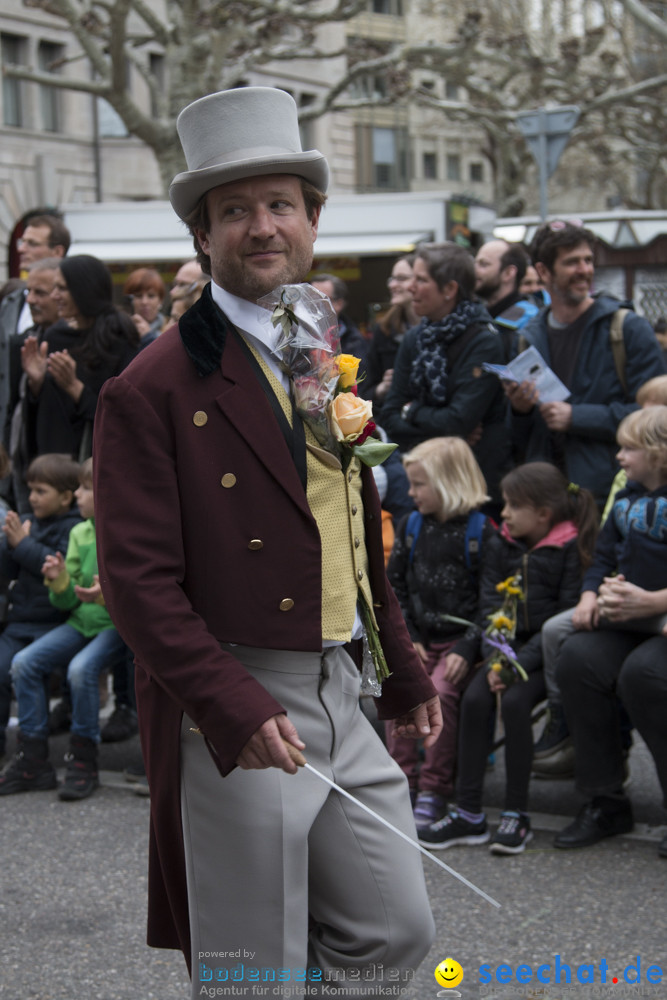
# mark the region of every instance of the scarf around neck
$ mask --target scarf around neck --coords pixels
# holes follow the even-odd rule
[[[413,399],[427,405],[445,405],[447,400],[447,353],[450,346],[474,324],[489,322],[490,318],[484,304],[464,299],[443,319],[436,321],[423,320],[418,330],[415,343],[416,351],[411,368],[409,386]]]

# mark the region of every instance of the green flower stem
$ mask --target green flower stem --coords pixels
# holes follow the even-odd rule
[[[381,685],[383,681],[391,675],[386,660],[379,637],[379,631],[374,621],[371,611],[363,594],[360,591],[360,607],[363,625],[365,630],[370,653],[375,667],[376,675],[379,684]]]

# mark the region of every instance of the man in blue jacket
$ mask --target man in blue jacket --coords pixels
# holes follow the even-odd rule
[[[593,296],[595,234],[570,222],[556,220],[542,224],[537,232],[531,249],[535,267],[551,298],[551,305],[523,329],[524,338],[535,347],[571,392],[567,402],[541,402],[534,385],[529,382],[505,384],[512,411],[512,429],[516,451],[524,461],[549,460],[558,465],[571,481],[589,489],[602,507],[618,467],[615,460],[617,424],[636,407],[635,396],[639,387],[652,377],[666,373],[664,362],[650,323],[628,310],[622,323],[623,372],[619,372],[619,354],[615,360],[610,328],[615,314],[628,305],[606,295]]]

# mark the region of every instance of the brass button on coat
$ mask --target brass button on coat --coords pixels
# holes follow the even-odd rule
[[[282,611],[288,611],[292,609],[294,605],[293,599],[289,598],[285,598],[280,601],[279,608]]]
[[[232,473],[227,473],[223,475],[221,481],[221,485],[225,488],[229,488],[233,487],[236,483],[236,476]]]
[[[253,550],[253,551],[262,549],[264,542],[260,539],[251,539],[248,545],[248,549]]]
[[[199,427],[203,427],[208,421],[208,417],[205,411],[198,410],[194,413],[193,418],[193,422],[195,426]]]

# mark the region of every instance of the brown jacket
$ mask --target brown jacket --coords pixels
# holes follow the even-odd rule
[[[321,649],[321,565],[319,533],[288,449],[260,385],[207,288],[201,300],[179,321],[102,390],[96,419],[94,462],[97,536],[101,584],[112,619],[137,658],[136,685],[142,743],[151,790],[151,844],[149,882],[149,944],[182,949],[189,960],[189,932],[179,792],[179,743],[182,712],[197,722],[222,775],[229,774],[242,747],[265,720],[285,709],[218,643],[233,642],[256,647],[316,651]],[[405,713],[436,693],[417,658],[384,571],[379,502],[370,470],[364,468],[365,524],[376,613],[391,673],[378,707],[384,719]]]

